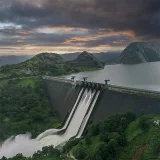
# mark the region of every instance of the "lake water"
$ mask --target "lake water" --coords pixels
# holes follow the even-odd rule
[[[77,81],[78,80],[82,80],[83,77],[88,77],[88,81],[103,83],[105,79],[110,79],[110,84],[115,85],[128,87],[145,89],[148,90],[153,90],[160,91],[160,62],[154,62],[150,63],[146,63],[133,65],[125,65],[121,64],[115,65],[106,65],[104,69],[96,71],[84,72],[68,75],[64,77],[70,80],[71,76],[76,76]]]

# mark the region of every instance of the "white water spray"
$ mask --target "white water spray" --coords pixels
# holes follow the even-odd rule
[[[76,136],[78,132],[82,122],[88,110],[93,98],[95,94],[95,91],[90,90],[86,89],[82,96],[82,97],[79,103],[78,104],[77,109],[76,109],[70,122],[64,133],[65,134],[59,134],[49,135],[43,138],[39,140],[39,142],[41,146],[45,146],[54,145],[55,147],[63,145],[71,138]],[[42,136],[43,137],[43,133]]]
[[[34,153],[40,149],[38,143],[38,141],[34,139],[31,139],[31,136],[28,134],[24,135],[19,135],[14,138],[12,137],[7,140],[3,143],[2,144],[0,147],[0,158],[2,158],[4,156],[8,158],[10,158],[17,155],[17,154],[22,153],[25,157],[29,157],[33,155]]]

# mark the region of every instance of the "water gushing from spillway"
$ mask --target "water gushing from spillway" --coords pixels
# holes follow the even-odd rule
[[[49,135],[57,134],[57,133],[62,131],[66,129],[74,113],[74,111],[75,111],[80,98],[81,98],[81,96],[84,90],[84,88],[82,88],[74,105],[69,115],[69,116],[66,121],[64,125],[61,129],[51,129],[47,130],[39,135],[36,139],[39,141],[40,140],[45,137]]]
[[[94,89],[94,91],[86,89],[84,92],[75,112],[67,128],[64,133],[65,134],[60,135],[60,134],[49,135],[41,139],[39,142],[41,146],[47,146],[52,145],[57,146],[62,144],[69,140],[71,138],[77,135],[78,132],[82,122],[88,109],[96,91]]]
[[[8,158],[15,156],[19,153],[21,153],[25,156],[28,157],[32,156],[35,152],[42,149],[42,147],[51,145],[55,147],[65,144],[69,139],[73,137],[80,138],[83,132],[88,120],[96,102],[99,95],[100,91],[97,92],[96,90],[86,89],[82,88],[72,109],[64,125],[61,129],[50,129],[41,134],[35,139],[31,139],[29,135],[19,135],[14,138],[11,138],[4,142],[0,147],[0,159],[4,156]]]
[[[0,158],[2,158],[4,156],[8,158],[10,158],[17,155],[18,153],[22,153],[25,157],[29,157],[33,155],[35,152],[39,150],[39,145],[37,140],[35,139],[31,139],[30,135],[28,134],[24,135],[19,135],[14,138],[12,137],[7,140],[3,143],[2,144],[0,147]]]

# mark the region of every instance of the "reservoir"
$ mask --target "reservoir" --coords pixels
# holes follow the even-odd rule
[[[145,63],[132,65],[116,64],[118,65],[106,65],[104,69],[100,70],[86,72],[82,72],[65,76],[64,77],[70,80],[71,76],[76,76],[76,80],[83,80],[83,77],[88,77],[88,81],[102,83],[104,83],[105,78],[110,80],[109,84],[110,83],[112,85],[122,86],[127,87],[143,89],[150,90],[160,91],[160,62],[153,62],[149,63]]]

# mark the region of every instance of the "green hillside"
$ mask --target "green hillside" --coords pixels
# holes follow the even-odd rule
[[[129,160],[127,159],[135,160],[133,159],[140,160],[159,160],[160,158],[160,126],[155,125],[154,122],[155,121],[160,120],[160,116],[149,115],[145,115],[147,116],[144,116],[131,123],[125,131],[128,143],[128,144],[121,153],[120,155],[120,159]]]
[[[105,121],[98,124],[90,127],[86,136],[76,145],[69,146],[74,156],[79,160],[83,159],[86,160],[143,160],[160,160],[160,126],[155,124],[154,121],[160,120],[160,116],[152,115],[146,115],[139,118],[135,119],[135,115],[131,112],[124,114],[119,114],[111,116]]]
[[[7,65],[0,67],[0,79],[6,79],[11,78],[35,76],[44,75],[56,76],[74,73],[85,71],[100,69],[104,67],[100,65],[96,65],[88,66],[85,64],[83,64],[79,66],[75,66],[70,63],[66,62],[66,60],[59,55],[54,53],[41,53],[26,61],[18,64],[8,65]],[[93,58],[89,61],[94,64],[95,62],[94,58]],[[84,57],[84,55],[81,55],[81,57]]]
[[[160,125],[155,125],[160,119],[160,115],[146,115],[136,118],[135,114],[131,112],[126,112],[128,113],[112,115],[103,122],[97,123],[99,124],[89,126],[87,134],[81,139],[71,140],[65,145],[61,151],[58,150],[51,147],[45,147],[40,151],[34,154],[32,158],[26,158],[21,155],[18,155],[12,158],[8,159],[9,160],[58,160],[72,160],[73,155],[77,160],[160,160]],[[5,157],[0,160],[6,160]]]
[[[43,75],[51,75],[55,76],[64,74],[72,72],[72,67],[66,64],[65,60],[60,56],[58,54],[46,53],[43,53],[39,54],[29,60],[26,61],[18,64],[2,66],[0,69],[0,78],[7,77],[11,77],[9,78],[16,77],[32,76]]]
[[[8,138],[11,136],[28,132],[32,134],[33,137],[35,137],[39,134],[47,129],[59,127],[60,125],[58,121],[58,119],[50,107],[48,99],[44,90],[44,86],[43,81],[41,78],[35,77],[37,78],[27,78],[16,80],[11,80],[3,82],[0,83],[0,137],[0,141]]]

